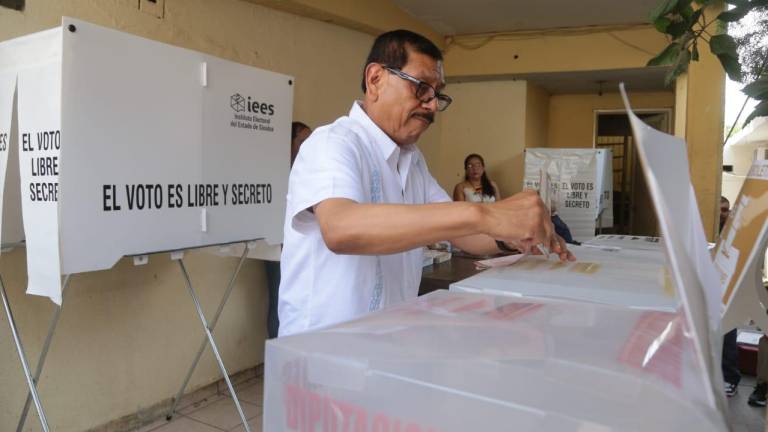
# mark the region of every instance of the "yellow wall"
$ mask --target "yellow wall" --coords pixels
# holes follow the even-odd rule
[[[523,150],[525,146],[525,117],[526,81],[495,81],[486,82],[454,83],[447,87],[446,92],[454,98],[454,103],[441,115],[440,148],[438,163],[430,163],[430,170],[443,188],[450,194],[457,183],[463,180],[464,174],[463,160],[469,153],[478,153],[484,158],[489,177],[497,183],[504,198],[520,190],[523,173]]]
[[[549,122],[550,94],[545,90],[532,82],[528,82],[526,91],[525,134],[525,147],[547,147],[549,131]]]
[[[144,409],[174,394],[200,342],[202,331],[178,270],[165,253],[151,258],[148,266],[136,267],[126,258],[112,270],[75,276],[64,304],[62,319],[49,355],[40,390],[54,431],[80,431]],[[361,95],[359,85],[362,66],[373,39],[368,34],[277,11],[239,0],[166,0],[164,20],[137,10],[138,0],[27,0],[23,14],[0,7],[0,41],[58,25],[63,14],[134,34],[286,74],[296,76],[294,118],[315,127],[348,112],[353,100]],[[244,267],[215,335],[230,373],[262,363],[264,354],[266,289],[262,262],[249,260]],[[47,299],[23,295],[26,279],[23,249],[0,256],[0,271],[8,287],[30,359],[37,359],[53,307]],[[4,315],[0,319],[0,429],[13,430],[26,395],[26,388]],[[237,259],[195,254],[187,262],[207,313],[212,315]],[[220,378],[211,355],[206,353],[189,387],[198,388]],[[27,430],[40,430],[33,411],[27,423]]]
[[[594,122],[595,110],[625,109],[619,93],[604,93],[601,97],[596,94],[576,94],[556,95],[550,96],[548,147],[589,148],[593,147]],[[675,100],[673,92],[651,92],[647,93],[637,92],[631,92],[630,99],[633,109],[662,108],[673,108]]]
[[[687,74],[686,105],[687,109],[685,135],[687,143],[691,177],[698,204],[701,211],[702,223],[710,241],[714,241],[719,227],[719,199],[721,194],[723,142],[725,91],[725,74],[716,57],[707,50],[701,50],[701,61],[692,62]],[[708,8],[705,14],[708,20],[713,19],[722,9],[722,5]]]

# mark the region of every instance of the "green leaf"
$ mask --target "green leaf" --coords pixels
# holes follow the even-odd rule
[[[667,28],[666,33],[670,35],[674,39],[678,38],[685,34],[689,27],[686,22],[682,21],[678,21],[676,22],[672,22]]]
[[[742,4],[744,5],[739,5],[734,8],[720,13],[717,17],[718,20],[725,22],[733,22],[738,21],[748,14],[752,10],[752,6],[749,4]]]
[[[673,64],[677,59],[680,52],[680,45],[676,43],[672,43],[665,48],[661,53],[647,62],[647,66],[657,66]]]
[[[741,67],[737,57],[732,56],[725,54],[716,55],[720,61],[723,68],[731,79],[740,83],[743,79]]]
[[[726,34],[717,34],[719,35],[712,36],[710,40],[710,48],[712,53],[716,55],[727,55],[738,59],[737,46],[734,40],[730,35]]]
[[[694,0],[695,2],[696,3],[702,6],[705,6],[711,3],[714,0]]]
[[[759,103],[746,119],[742,127],[744,127],[751,122],[754,118],[758,117],[762,117],[768,115],[768,101],[764,101]]]
[[[678,0],[661,0],[659,4],[650,12],[649,16],[649,20],[651,23],[655,22],[658,18],[663,16],[669,13],[674,9],[677,4]]]
[[[698,22],[700,18],[704,11],[704,7],[701,7],[694,12],[691,17],[688,18],[687,21],[689,27],[693,26],[696,22]]]
[[[655,27],[658,31],[665,34],[668,27],[671,23],[672,21],[668,18],[664,17],[660,17],[653,23]]]
[[[691,58],[691,54],[688,49],[684,49],[679,51],[675,62],[673,66],[670,70],[665,77],[665,85],[670,86],[678,76],[686,72],[690,63]]]
[[[768,77],[762,77],[745,86],[742,90],[742,92],[754,99],[763,100],[768,99]]]
[[[691,64],[691,52],[686,49],[680,51],[680,55],[678,56],[670,74],[668,74],[667,79],[666,85],[671,85],[673,81],[668,78],[672,78],[674,79],[683,74],[688,70],[688,65]]]
[[[749,0],[725,0],[725,3],[730,4],[736,6],[748,5],[749,4]]]
[[[691,60],[694,61],[699,61],[699,54],[697,46],[697,43],[694,43],[692,46]]]
[[[692,7],[689,3],[690,3],[690,0],[685,0],[686,4],[682,4],[683,2],[679,3],[677,8],[676,8],[679,15],[683,17],[685,21],[688,21],[692,15],[693,15],[694,11]]]

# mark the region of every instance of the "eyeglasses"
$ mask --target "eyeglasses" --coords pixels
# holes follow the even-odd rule
[[[442,112],[452,103],[452,99],[450,96],[440,93],[433,86],[397,69],[386,66],[382,66],[389,72],[405,80],[416,84],[415,96],[420,102],[425,104],[430,103],[433,99],[437,98],[437,109]]]

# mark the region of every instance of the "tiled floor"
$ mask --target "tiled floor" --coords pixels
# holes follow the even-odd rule
[[[228,393],[224,391],[201,402],[181,409],[170,423],[164,420],[160,420],[139,430],[141,432],[214,432],[229,431],[240,432],[244,431],[240,418]],[[750,407],[747,403],[748,398],[753,389],[755,377],[744,376],[740,384],[737,395],[727,400],[731,411],[729,417],[733,427],[731,432],[761,432],[765,430],[765,408]],[[236,386],[236,391],[252,432],[262,432],[263,394],[263,376],[254,379]]]
[[[730,411],[729,416],[732,427],[732,432],[763,432],[765,429],[765,408],[749,406],[747,403],[749,396],[753,390],[755,382],[755,378],[750,376],[743,376],[738,388],[738,393],[733,397],[728,399]]]
[[[140,432],[212,432],[231,431],[238,432],[245,431],[229,393],[225,390],[198,403],[180,409],[171,422],[160,420],[143,428],[139,429]],[[259,377],[236,386],[235,387],[242,408],[252,432],[262,432],[263,394],[263,377]]]

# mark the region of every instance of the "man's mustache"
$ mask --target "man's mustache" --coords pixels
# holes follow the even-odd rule
[[[420,117],[428,121],[429,124],[432,124],[434,121],[434,114],[429,112],[424,112],[426,113],[415,113],[411,116],[416,117]]]

